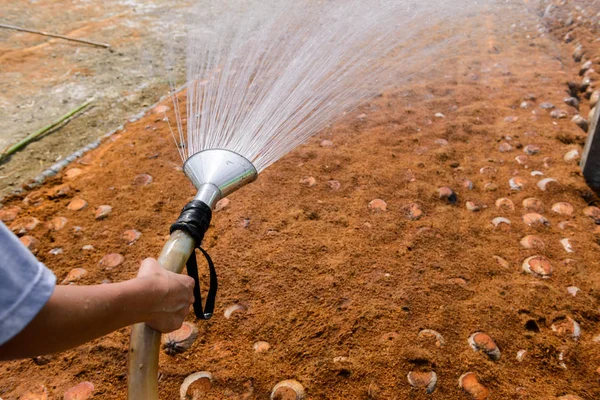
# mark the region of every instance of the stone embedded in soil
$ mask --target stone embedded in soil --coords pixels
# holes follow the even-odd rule
[[[402,207],[401,210],[407,219],[411,220],[418,220],[423,214],[423,212],[418,204],[414,203],[410,203]]]
[[[579,104],[580,106],[579,100],[575,97],[566,97],[564,100],[565,104],[566,104],[579,110]]]
[[[569,216],[573,214],[574,210],[574,208],[570,203],[566,202],[557,202],[552,205],[552,211],[557,214]]]
[[[221,211],[228,207],[230,203],[230,200],[227,198],[223,198],[217,202],[215,206],[214,211],[217,212]]]
[[[331,147],[333,146],[333,142],[329,140],[323,140],[320,142],[320,146],[323,147]]]
[[[576,297],[577,293],[581,290],[578,287],[574,286],[570,286],[568,287],[567,288],[567,292],[574,297]]]
[[[387,209],[387,204],[384,200],[380,199],[375,199],[371,201],[370,201],[368,206],[371,210],[379,212],[385,212]]]
[[[537,277],[546,278],[550,277],[552,273],[552,267],[549,260],[544,257],[539,255],[535,255],[527,258],[523,261],[522,268],[525,272],[529,273]]]
[[[69,196],[72,192],[72,191],[71,187],[67,184],[63,184],[61,185],[55,186],[49,190],[48,195],[49,198],[54,199]]]
[[[508,211],[514,211],[514,204],[511,199],[505,198],[500,198],[496,200],[495,205],[498,209],[500,209]]]
[[[307,177],[305,177],[301,179],[300,179],[299,183],[307,187],[314,187],[316,184],[317,183],[315,178],[311,176]]]
[[[439,138],[435,140],[434,143],[440,146],[446,146],[448,145],[448,141],[445,139]]]
[[[451,188],[447,187],[440,187],[438,190],[438,195],[440,199],[445,200],[449,203],[454,205],[457,201],[457,197],[455,193]]]
[[[524,350],[519,350],[517,353],[516,358],[518,362],[522,362],[524,360],[526,353],[527,355],[527,350],[522,349]]]
[[[305,390],[302,384],[295,380],[291,379],[289,380],[285,380],[278,383],[273,387],[270,397],[271,400],[301,400],[305,399]]]
[[[551,118],[556,119],[563,119],[567,117],[568,115],[568,113],[566,111],[558,109],[554,109],[550,114]]]
[[[593,67],[593,64],[591,60],[588,60],[582,64],[579,71],[579,75],[582,76],[591,68]]]
[[[471,347],[474,351],[482,351],[491,359],[495,361],[500,360],[501,356],[500,350],[493,339],[487,334],[483,332],[477,332],[468,337],[468,342]]]
[[[526,182],[525,181],[523,178],[518,177],[514,177],[509,180],[509,186],[511,190],[520,190],[524,187]]]
[[[258,341],[253,344],[253,348],[256,353],[264,353],[270,350],[270,346],[271,347],[269,343],[264,341]]]
[[[36,228],[39,223],[38,219],[34,217],[24,217],[14,221],[9,227],[12,232],[18,235],[24,234]]]
[[[580,155],[578,150],[577,149],[573,149],[569,151],[563,156],[563,160],[566,162],[569,162],[578,159]]]
[[[463,188],[470,190],[472,190],[474,185],[472,181],[466,178],[464,178],[461,180],[461,184]]]
[[[547,110],[556,108],[555,107],[554,104],[548,102],[544,102],[540,104],[540,108]]]
[[[532,198],[527,198],[523,200],[522,204],[525,209],[529,211],[537,212],[538,213],[542,213],[544,210],[543,204],[539,199],[531,197]]]
[[[492,224],[497,228],[502,227],[508,227],[511,225],[511,221],[509,219],[502,217],[497,217],[492,220]]]
[[[561,336],[567,336],[572,338],[576,340],[580,337],[581,333],[580,325],[574,320],[569,316],[555,320],[551,326],[552,331]]]
[[[62,229],[67,224],[68,220],[68,218],[56,216],[58,217],[53,217],[51,220],[46,222],[46,227],[51,230],[54,231],[58,231]]]
[[[588,120],[582,117],[582,116],[578,114],[576,115],[570,120],[574,123],[585,132],[587,132],[589,128],[589,124]]]
[[[90,382],[86,381],[79,384],[73,387],[66,391],[63,397],[64,400],[86,400],[91,398],[94,391],[94,385]]]
[[[112,207],[108,205],[101,205],[96,209],[95,214],[95,219],[97,220],[101,220],[107,218],[112,211]]]
[[[144,173],[136,176],[133,181],[134,186],[145,186],[151,184],[153,180],[152,176]]]
[[[498,185],[492,182],[489,182],[484,185],[484,190],[487,191],[492,192],[497,190],[498,189]]]
[[[528,160],[528,157],[524,155],[520,155],[515,157],[515,161],[520,165],[524,165],[527,164]]]
[[[24,204],[33,206],[37,206],[43,203],[44,199],[44,194],[40,191],[34,191],[30,193],[22,200]]]
[[[339,181],[335,180],[331,180],[327,182],[328,189],[329,188],[334,191],[336,191],[340,189],[341,188],[341,184]]]
[[[10,222],[15,220],[20,212],[22,211],[20,207],[16,206],[10,206],[8,207],[4,207],[0,209],[0,221],[5,222]]]
[[[121,254],[115,253],[111,253],[106,255],[100,260],[99,264],[105,267],[105,269],[110,269],[116,267],[120,265],[124,262],[124,258]]]
[[[493,258],[499,265],[505,268],[509,268],[510,265],[508,261],[501,257],[496,255],[494,255]]]
[[[524,152],[529,155],[533,155],[538,154],[541,150],[539,146],[538,145],[530,144],[528,145],[526,145],[523,149]]]
[[[55,255],[59,255],[64,253],[63,252],[62,248],[54,248],[49,251],[49,254]]]
[[[500,152],[509,152],[513,150],[513,146],[506,142],[503,142],[503,143],[499,145],[498,150]]]
[[[90,245],[84,245],[83,247],[82,245],[82,250],[86,251],[90,251],[95,250],[94,246]]]
[[[583,211],[583,214],[591,218],[595,221],[596,224],[600,224],[600,208],[593,206],[588,206],[590,207],[586,207]]]
[[[142,234],[138,231],[134,229],[130,229],[123,232],[122,237],[125,242],[130,245],[134,243],[140,238]]]
[[[538,213],[525,213],[522,218],[524,223],[529,226],[535,227],[536,226],[549,226],[549,222],[545,217]]]
[[[544,249],[545,247],[544,243],[542,239],[535,235],[527,235],[520,240],[520,243],[524,248],[529,249]]]
[[[412,371],[407,374],[407,379],[410,385],[416,388],[424,388],[427,393],[430,394],[434,392],[437,382],[437,374],[433,371],[426,372],[418,371]]]
[[[438,332],[434,330],[430,329],[422,329],[418,334],[418,338],[434,339],[435,341],[436,346],[441,348],[441,347],[445,346],[445,340],[443,336]]]
[[[65,278],[61,283],[62,284],[68,284],[76,281],[83,277],[83,276],[87,274],[87,270],[83,268],[75,268],[70,271],[69,272]]]
[[[504,122],[513,123],[513,122],[517,122],[519,119],[519,117],[517,116],[508,116],[504,118]]]
[[[26,247],[33,253],[37,251],[40,243],[39,240],[34,237],[29,235],[25,235],[20,238],[19,239],[24,246]]]
[[[196,325],[185,321],[180,328],[167,334],[162,336],[162,347],[167,355],[173,355],[187,351],[194,343],[198,335],[198,329]]]
[[[64,173],[65,178],[68,179],[73,179],[79,176],[83,173],[83,170],[78,168],[71,168]]]
[[[568,238],[564,238],[560,240],[560,242],[564,249],[566,253],[572,253],[573,251],[573,249],[569,239]]]
[[[69,210],[74,211],[79,211],[84,209],[87,207],[88,203],[84,200],[78,197],[74,197],[70,202],[67,207]]]
[[[459,387],[463,389],[466,393],[470,395],[471,399],[476,400],[484,400],[488,398],[491,392],[479,382],[475,373],[469,372],[462,375],[459,379]]]
[[[246,309],[246,308],[240,304],[235,304],[226,308],[224,312],[224,315],[226,319],[230,319],[234,313],[241,313],[247,310]]]
[[[180,387],[180,400],[193,399],[199,399],[203,397],[203,394],[207,392],[211,389],[213,377],[211,373],[207,371],[200,371],[187,376]]]
[[[481,210],[482,209],[482,205],[476,202],[472,201],[466,201],[465,206],[468,211],[476,212]]]

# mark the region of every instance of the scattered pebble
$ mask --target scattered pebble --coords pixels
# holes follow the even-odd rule
[[[448,145],[448,141],[445,139],[443,139],[439,138],[434,141],[434,143],[440,146],[446,146]]]
[[[74,211],[79,211],[84,209],[87,207],[88,203],[84,200],[78,197],[74,197],[70,202],[67,207],[69,210]]]
[[[473,182],[470,180],[466,178],[463,178],[461,182],[462,187],[466,189],[471,190],[473,189]]]
[[[230,203],[230,200],[227,198],[223,198],[217,202],[215,206],[214,211],[217,212],[221,211],[228,207]]]
[[[423,214],[423,212],[418,204],[414,203],[410,203],[410,204],[403,206],[401,210],[404,213],[405,217],[411,220],[418,220]]]
[[[475,373],[469,372],[462,375],[459,379],[459,387],[463,389],[466,393],[470,395],[473,400],[484,400],[488,398],[490,392],[487,388],[480,384]]]
[[[21,208],[17,206],[10,206],[8,207],[4,207],[0,209],[0,220],[3,222],[10,222],[16,219],[16,218],[21,211]]]
[[[578,159],[580,155],[578,150],[576,149],[572,149],[565,154],[563,158],[565,162],[569,162]]]
[[[407,379],[410,385],[416,388],[425,388],[426,392],[430,394],[434,392],[437,382],[437,375],[434,371],[426,372],[416,371],[412,371],[407,374]]]
[[[492,192],[497,190],[498,189],[498,185],[492,182],[489,182],[484,185],[484,190],[487,191]]]
[[[53,217],[50,221],[46,222],[46,227],[51,230],[56,231],[62,230],[68,221],[68,219],[64,217]]]
[[[511,221],[509,219],[502,217],[497,217],[492,220],[492,224],[496,227],[498,227],[502,224],[509,226],[511,225]]]
[[[540,108],[547,110],[556,108],[555,107],[554,104],[548,102],[544,102],[540,104]]]
[[[194,343],[198,335],[198,329],[196,325],[185,321],[180,328],[167,334],[162,336],[162,347],[167,355],[175,355],[187,351]]]
[[[593,65],[591,60],[588,60],[581,65],[579,73],[580,76],[583,76]]]
[[[557,319],[551,326],[552,331],[556,333],[561,336],[568,336],[576,340],[578,339],[581,333],[580,325],[574,320],[571,317],[567,316],[568,317]]]
[[[528,213],[523,215],[523,221],[526,225],[531,226],[538,226],[540,225],[549,226],[549,222],[545,217],[540,214],[536,213]]]
[[[383,200],[379,199],[375,199],[370,202],[368,206],[371,210],[379,212],[385,212],[387,209],[387,203]]]
[[[142,234],[138,231],[134,229],[130,229],[132,230],[127,230],[123,232],[122,237],[125,242],[130,245],[134,243],[140,238]]]
[[[115,253],[111,253],[106,255],[100,260],[99,264],[105,267],[105,269],[111,269],[118,266],[124,262],[124,258],[121,254]]]
[[[520,119],[519,118],[518,116],[508,116],[504,118],[504,122],[511,123],[516,122]]]
[[[476,212],[481,210],[482,208],[482,206],[478,203],[471,201],[466,201],[465,206],[468,211]]]
[[[418,333],[418,337],[421,338],[433,338],[435,341],[436,346],[441,348],[445,346],[445,340],[443,336],[438,332],[434,330],[430,329],[423,329]]]
[[[43,203],[44,199],[44,195],[43,195],[42,191],[34,191],[30,193],[23,199],[23,203],[27,205],[37,206]]]
[[[152,176],[148,174],[142,174],[138,175],[134,178],[133,183],[136,186],[145,186],[151,184],[153,180]]]
[[[594,220],[596,224],[600,224],[600,208],[593,206],[589,206],[584,209],[583,212],[584,215],[594,219]]]
[[[575,97],[568,97],[564,99],[565,104],[566,104],[579,110],[579,104],[580,106],[579,100]]]
[[[477,332],[468,337],[468,342],[471,347],[474,351],[483,351],[491,359],[495,361],[500,360],[501,354],[499,349],[494,341],[488,334],[481,332]]]
[[[573,214],[574,210],[574,208],[570,203],[566,202],[557,202],[552,205],[552,211],[556,213],[561,215],[565,215],[569,216]]]
[[[506,142],[500,144],[498,148],[499,151],[503,153],[505,152],[509,152],[513,150],[513,146]]]
[[[567,292],[573,296],[574,298],[580,290],[578,287],[574,286],[570,286],[568,287],[567,288]]]
[[[520,165],[525,165],[528,161],[528,157],[524,155],[520,155],[515,157],[515,161]]]
[[[436,113],[435,112],[435,117],[438,118],[445,118],[445,115],[442,113],[438,113],[440,112]]]
[[[298,381],[289,379],[291,380],[285,380],[278,383],[273,387],[270,397],[271,400],[303,400],[305,397],[305,392],[304,388]]]
[[[568,115],[568,113],[564,111],[559,109],[554,109],[550,114],[551,118],[556,119],[563,119],[567,117]]]
[[[331,180],[327,182],[327,185],[331,190],[336,191],[340,189],[341,188],[341,184],[339,181],[335,180]]]
[[[517,353],[516,358],[518,362],[522,362],[524,360],[526,353],[527,355],[527,350],[519,350]]]
[[[533,235],[527,235],[521,239],[520,243],[524,248],[529,249],[544,249],[545,246],[543,240],[537,236]]]
[[[39,240],[34,237],[29,235],[26,235],[19,238],[20,242],[26,247],[33,253],[35,253],[38,249],[40,244]]]
[[[540,171],[535,170],[530,173],[531,176],[543,176],[544,174],[544,173]]]
[[[518,177],[514,177],[509,180],[509,185],[512,191],[513,190],[520,190],[524,187],[525,183],[525,180],[522,178]]]
[[[54,248],[49,251],[49,254],[56,255],[64,254],[63,253],[63,249],[61,248]]]
[[[548,259],[542,256],[537,255],[526,258],[523,262],[522,267],[524,271],[538,277],[547,278],[551,276],[552,272],[552,267]]]
[[[40,221],[34,217],[24,217],[14,221],[9,227],[12,232],[18,235],[24,234],[36,228]]]
[[[83,170],[78,168],[72,168],[68,170],[67,170],[64,175],[66,179],[73,179],[83,173]]]
[[[530,103],[526,101],[522,101],[520,104],[520,108],[523,109],[528,109],[530,107]]]
[[[573,251],[572,246],[569,239],[568,238],[564,238],[560,240],[560,242],[564,249],[566,253],[572,253]]]
[[[582,117],[582,116],[578,114],[576,115],[570,120],[574,123],[585,132],[587,132],[589,128],[589,124],[588,120]]]
[[[75,268],[70,271],[61,283],[61,284],[65,285],[78,280],[87,274],[87,270],[83,268]]]
[[[202,393],[209,391],[211,389],[213,377],[211,373],[207,371],[201,371],[192,374],[186,377],[180,387],[180,400],[194,399],[198,399],[202,397]],[[192,387],[190,390],[190,385]]]
[[[523,200],[522,204],[525,209],[531,211],[537,212],[538,213],[542,213],[544,210],[543,204],[539,199],[531,197],[532,198],[527,198]]]
[[[576,62],[580,62],[585,52],[582,45],[580,44],[578,45],[577,45],[572,54],[573,60]]]
[[[333,142],[329,140],[323,140],[320,142],[320,146],[323,147],[331,147],[333,146]]]
[[[550,157],[545,157],[543,160],[543,164],[546,169],[550,168],[550,165],[552,161]]]
[[[82,246],[82,250],[86,251],[90,251],[95,250],[94,246],[89,244],[87,245]]]
[[[54,199],[69,196],[72,192],[72,191],[71,187],[67,184],[63,184],[54,187],[49,190],[48,195],[49,198]]]
[[[256,353],[264,353],[270,350],[270,346],[271,347],[269,343],[264,341],[259,341],[254,343],[253,348]]]
[[[509,268],[510,266],[509,262],[500,256],[494,255],[493,258],[499,265],[505,268]]]
[[[496,200],[495,204],[498,209],[501,209],[509,211],[514,211],[514,204],[511,199],[505,198],[500,198]]]
[[[531,144],[527,145],[523,148],[523,150],[524,152],[529,155],[533,155],[538,154],[541,150],[539,146]]]
[[[301,179],[300,179],[299,183],[307,187],[314,187],[316,184],[317,183],[315,178],[311,176],[307,177],[305,177]]]
[[[94,391],[94,386],[91,382],[85,381],[71,388],[66,391],[63,397],[64,400],[87,400],[91,398]]]
[[[558,183],[555,179],[551,178],[544,178],[537,183],[538,188],[542,190],[542,191],[546,191],[549,187],[548,185],[552,183],[555,185],[558,185]]]
[[[97,220],[101,220],[107,218],[108,216],[112,211],[112,207],[108,205],[100,205],[96,210],[95,215],[95,219]]]
[[[440,199],[446,200],[447,202],[451,204],[455,204],[457,201],[457,197],[455,193],[451,188],[447,187],[440,187],[438,190],[438,194]]]
[[[233,314],[237,312],[242,312],[247,311],[245,307],[239,304],[235,304],[226,308],[224,312],[224,315],[226,319],[230,319]]]

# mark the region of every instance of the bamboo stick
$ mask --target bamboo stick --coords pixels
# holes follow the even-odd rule
[[[50,124],[29,135],[17,143],[13,145],[6,148],[0,155],[0,162],[4,161],[5,158],[13,154],[21,149],[45,133],[62,123],[66,120],[85,108],[91,104],[91,101],[84,102],[85,103],[70,111],[69,112]]]
[[[78,42],[95,46],[106,48],[110,48],[110,45],[105,43],[96,42],[84,39],[79,39],[51,33],[25,28],[4,24],[0,24],[0,28],[3,28],[26,32],[46,36],[71,41]]]

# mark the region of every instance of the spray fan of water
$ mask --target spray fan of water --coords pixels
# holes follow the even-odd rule
[[[441,63],[440,50],[456,45],[455,54],[461,50],[460,39],[451,30],[468,13],[477,13],[487,3],[463,0],[417,1],[397,0],[329,1],[287,0],[262,2],[238,0],[225,2],[199,1],[195,4],[188,28],[186,70],[187,99],[184,107],[173,95],[177,126],[173,133],[183,161],[201,151],[214,148],[230,150],[248,159],[259,172],[364,101],[391,86],[398,86],[420,73]]]

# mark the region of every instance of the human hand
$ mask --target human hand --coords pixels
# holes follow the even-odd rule
[[[194,301],[193,289],[195,284],[193,279],[189,276],[178,274],[165,270],[155,259],[147,258],[142,263],[136,279],[145,287],[147,292],[155,301],[151,302],[150,310],[144,322],[154,329],[164,333],[170,332],[180,328],[185,318],[189,312],[189,307]]]

